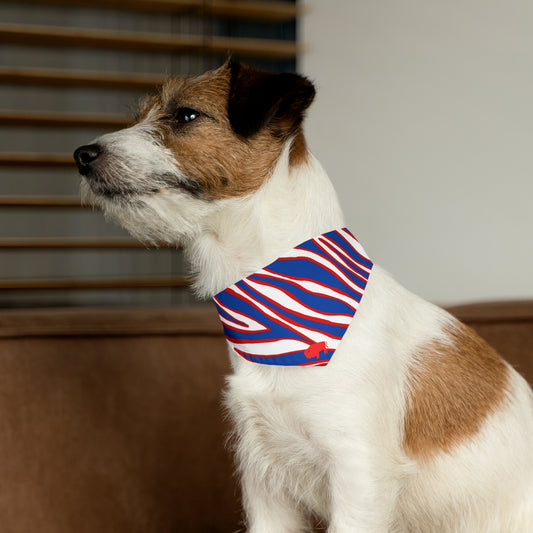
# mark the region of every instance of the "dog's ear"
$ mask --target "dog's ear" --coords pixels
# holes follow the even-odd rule
[[[305,111],[314,98],[315,92],[313,84],[305,78],[299,75],[290,73],[276,74],[267,72],[230,60],[227,67],[231,69],[231,78],[228,105],[228,115],[232,129],[238,134],[244,137],[250,137],[268,125],[272,125],[274,133],[285,136],[291,135],[301,123]]]

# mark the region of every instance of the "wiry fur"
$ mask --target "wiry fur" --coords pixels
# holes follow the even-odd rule
[[[504,363],[494,364],[491,373],[485,371],[483,353],[491,351],[447,313],[409,293],[380,268],[374,265],[362,303],[343,340],[327,367],[276,367],[251,363],[230,352],[234,372],[227,380],[226,402],[235,426],[234,446],[242,485],[247,527],[251,533],[295,533],[305,531],[312,513],[325,520],[329,533],[531,533],[533,529],[533,398],[530,388],[514,370]],[[168,147],[168,126],[158,127],[156,110],[148,110],[135,127],[97,140],[105,152],[98,171],[81,182],[84,195],[142,240],[183,244],[193,272],[195,289],[206,298],[269,263],[301,241],[343,226],[343,217],[334,191],[320,163],[304,151],[299,124],[312,94],[294,104],[274,79],[270,79],[283,103],[269,102],[269,117],[255,121],[250,134],[242,123],[236,133],[221,103],[210,113],[219,113],[216,124],[206,120],[195,125],[195,135],[206,137],[224,127],[227,151],[247,149],[266,165],[261,153],[269,142],[276,161],[253,187],[210,178],[210,187],[203,187],[201,166],[193,173],[184,171],[179,150]],[[211,80],[224,102],[239,90],[231,80],[236,79],[235,66],[228,65],[189,84],[186,106],[195,106],[195,86],[199,105],[207,101],[202,84]],[[180,142],[189,160],[196,147],[186,144],[188,132],[182,128]],[[434,439],[423,430],[426,422],[439,426],[439,437]],[[468,393],[481,379],[485,384],[480,395]],[[455,360],[453,383],[445,365]],[[292,141],[298,144],[298,159],[291,158]],[[105,182],[115,194],[100,190],[97,182]],[[180,82],[176,94],[164,98],[181,100]],[[246,180],[246,173],[235,172],[235,180]],[[462,410],[471,410],[470,415],[453,419]],[[197,147],[203,159],[209,145]],[[453,433],[446,433],[446,424],[454,422]],[[439,394],[432,394],[432,383],[438,383]],[[299,81],[291,77],[291,92]],[[236,110],[241,122],[247,116]],[[455,407],[448,410],[448,399]]]

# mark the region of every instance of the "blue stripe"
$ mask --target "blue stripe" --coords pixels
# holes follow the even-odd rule
[[[372,269],[373,263],[361,255],[347,243],[344,237],[339,232],[334,231],[324,234],[324,235],[332,240],[342,248],[346,252],[356,261],[360,263],[369,269]],[[353,236],[347,229],[346,231],[351,235]],[[365,273],[367,276],[369,274]]]
[[[269,278],[260,274],[255,274],[249,277],[253,280],[265,282],[274,287],[284,290],[299,301],[314,310],[327,313],[353,315],[353,309],[347,304],[341,300],[326,295],[314,294],[285,280]],[[344,291],[344,294],[353,298],[357,296],[353,291]]]
[[[240,288],[260,303],[266,305],[271,309],[280,315],[280,320],[287,319],[296,323],[296,326],[301,326],[321,331],[328,334],[341,338],[343,335],[346,328],[345,326],[337,326],[323,323],[321,320],[310,317],[305,318],[294,313],[289,310],[282,307],[275,302],[270,301],[264,296],[250,287],[243,285],[239,285],[243,282],[239,282],[238,284]],[[250,306],[255,314],[256,310],[251,306]],[[263,320],[263,315],[260,314],[261,320]]]
[[[356,293],[343,281],[329,271],[319,265],[319,264],[307,259],[296,259],[292,260],[280,260],[267,268],[270,270],[288,277],[303,278],[315,281],[344,292],[353,297]],[[347,273],[347,277],[363,290],[366,283],[352,274]]]
[[[287,354],[280,356],[265,357],[245,355],[242,356],[249,360],[258,363],[282,366],[301,366],[309,364],[321,362],[322,363],[329,362],[335,350],[330,350],[325,354],[322,352],[319,359],[316,358],[310,359],[306,357],[303,351]],[[237,345],[236,347],[237,351],[239,349]]]

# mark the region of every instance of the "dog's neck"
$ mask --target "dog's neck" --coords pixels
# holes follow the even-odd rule
[[[269,180],[255,193],[249,197],[220,201],[217,210],[207,221],[200,234],[186,244],[185,251],[194,275],[194,288],[201,297],[210,297],[242,278],[270,263],[286,251],[306,240],[320,234],[343,226],[343,215],[335,192],[327,175],[321,165],[311,154],[301,164],[295,165],[289,163],[289,147],[287,146],[280,157]]]

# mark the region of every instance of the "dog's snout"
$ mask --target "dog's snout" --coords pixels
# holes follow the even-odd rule
[[[91,166],[101,153],[101,149],[99,145],[95,144],[81,146],[74,151],[74,157],[75,161],[80,173],[85,176],[90,172]]]

